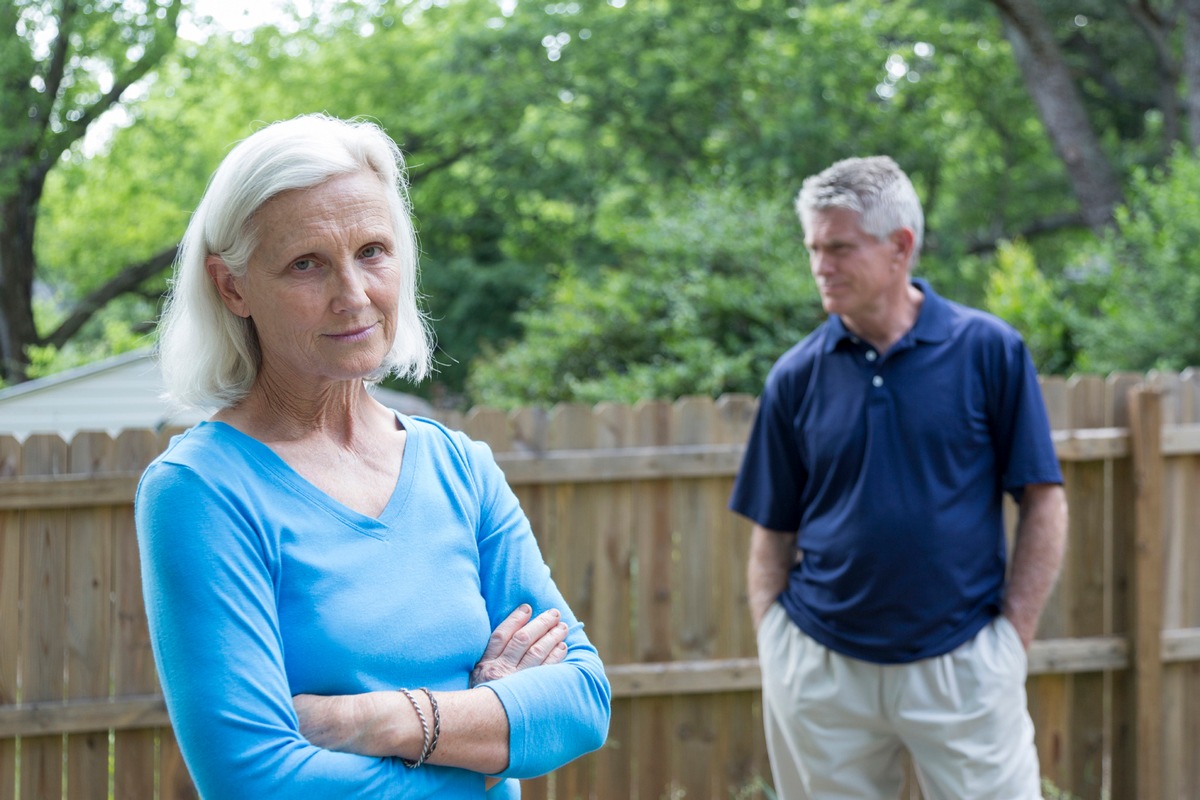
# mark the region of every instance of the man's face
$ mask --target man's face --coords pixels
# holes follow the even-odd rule
[[[911,251],[911,233],[902,228],[881,242],[861,229],[860,213],[844,208],[828,208],[810,212],[804,216],[805,244],[810,260],[810,266],[826,312],[853,320],[887,306],[887,301],[906,289],[908,282],[908,262]]]

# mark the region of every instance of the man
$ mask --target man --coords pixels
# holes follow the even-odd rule
[[[843,160],[805,181],[796,203],[815,280],[829,319],[777,361],[768,378],[729,507],[753,521],[748,572],[749,602],[757,632],[763,679],[764,721],[776,790],[781,798],[895,798],[902,783],[902,752],[911,753],[925,797],[1018,800],[1041,797],[1039,770],[1025,695],[1026,653],[1062,559],[1066,533],[1066,502],[1036,373],[1019,334],[996,317],[947,301],[910,273],[924,234],[921,205],[908,178],[890,157]],[[1020,514],[1008,581],[1001,501],[1006,490],[1020,503]]]

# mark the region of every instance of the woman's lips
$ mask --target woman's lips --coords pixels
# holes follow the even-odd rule
[[[363,340],[369,336],[377,327],[377,323],[375,324],[360,327],[337,333],[328,334],[329,337],[339,341],[347,341],[351,342]]]

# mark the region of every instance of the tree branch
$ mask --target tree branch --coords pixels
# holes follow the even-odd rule
[[[1131,8],[1131,10],[1143,16],[1149,21],[1161,27],[1166,28],[1173,27],[1175,23],[1175,18],[1177,15],[1173,9],[1164,14],[1154,7],[1151,0],[1137,0],[1136,8]]]
[[[1077,86],[1066,64],[1052,30],[1036,0],[990,0],[1000,15],[1015,58],[1040,117],[1058,156],[1063,163],[1077,200],[1090,227],[1098,232],[1110,223],[1113,209],[1122,199],[1121,187],[1087,115]]]
[[[1165,75],[1172,75],[1177,78],[1179,69],[1177,60],[1174,55],[1171,40],[1172,32],[1175,26],[1175,14],[1164,18],[1143,1],[1138,3],[1126,3],[1126,8],[1129,14],[1141,29],[1153,46],[1160,69]]]
[[[62,119],[63,129],[46,140],[45,157],[41,160],[40,168],[46,173],[68,147],[86,134],[88,127],[104,113],[119,102],[121,97],[130,87],[158,65],[164,55],[172,48],[178,33],[178,15],[182,0],[175,0],[168,12],[166,32],[156,35],[154,42],[146,46],[141,59],[128,65],[126,71],[114,77],[113,86],[99,99],[82,110],[78,118],[74,120]],[[64,6],[72,4],[72,0],[64,0]]]
[[[1081,211],[1065,211],[1035,220],[1017,231],[976,241],[968,246],[967,252],[972,255],[980,255],[994,252],[998,247],[1000,242],[1017,238],[1028,239],[1070,228],[1085,228],[1089,227]]]
[[[127,267],[107,282],[91,292],[79,301],[69,316],[53,331],[45,337],[39,337],[38,344],[62,347],[100,310],[112,300],[121,295],[136,291],[140,284],[167,269],[175,259],[177,248],[173,246],[156,254],[146,261]]]
[[[1178,13],[1161,14],[1146,0],[1138,0],[1138,2],[1125,2],[1125,8],[1153,46],[1160,75],[1159,88],[1159,105],[1164,117],[1164,137],[1168,145],[1179,137],[1179,102],[1176,89],[1183,69],[1181,61],[1174,56],[1172,41],[1172,35],[1178,19]],[[1185,60],[1188,53],[1184,44]]]
[[[1182,0],[1184,15],[1183,73],[1184,77],[1184,106],[1188,127],[1188,142],[1194,150],[1200,149],[1200,51],[1200,0]]]
[[[151,65],[147,64],[141,70],[132,70],[124,76],[125,80],[114,83],[113,87],[97,101],[84,109],[77,120],[64,125],[63,129],[48,139],[43,158],[39,160],[39,166],[45,175],[61,155],[71,144],[84,136],[89,126],[102,114],[118,102],[124,92],[150,69]],[[142,68],[144,59],[135,66]]]
[[[1112,99],[1120,103],[1131,104],[1144,111],[1150,106],[1141,96],[1124,88],[1113,73],[1113,61],[1087,37],[1081,32],[1075,31],[1063,41],[1064,49],[1076,54],[1083,60],[1085,73]]]
[[[70,47],[70,35],[77,6],[76,0],[63,0],[57,24],[57,34],[52,47],[51,54],[43,80],[45,84],[44,99],[39,105],[39,132],[35,140],[40,140],[50,124],[52,108],[57,98],[65,74],[67,59]]]
[[[429,162],[423,161],[409,164],[408,169],[410,174],[417,173],[423,178],[448,168],[452,166],[462,159],[480,149],[477,144],[465,144],[452,152]]]
[[[1174,19],[1162,16],[1144,0],[1137,2],[1127,2],[1123,5],[1130,16],[1144,32],[1153,45],[1159,60],[1173,60],[1169,38],[1171,30],[1174,26]]]

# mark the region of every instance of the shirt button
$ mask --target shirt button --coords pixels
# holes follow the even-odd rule
[[[866,354],[866,359],[872,362],[876,360],[877,356],[877,352],[873,350],[869,350]]]
[[[877,388],[882,386],[884,382],[882,376],[877,375],[873,377],[872,382],[873,386],[877,387]]]

